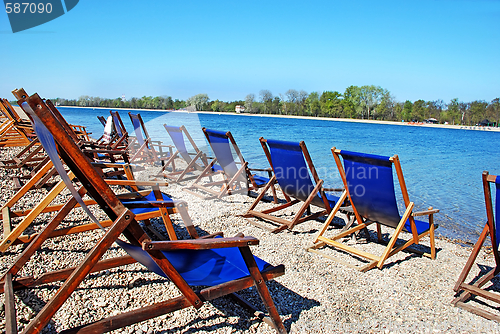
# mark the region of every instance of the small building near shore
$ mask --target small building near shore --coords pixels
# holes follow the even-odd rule
[[[245,111],[245,107],[241,105],[236,105],[235,108],[235,112],[237,113],[241,113]]]

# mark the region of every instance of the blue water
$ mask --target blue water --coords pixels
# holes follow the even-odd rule
[[[476,241],[486,220],[481,174],[485,169],[492,174],[500,174],[500,132],[475,131],[391,125],[328,121],[313,119],[295,119],[219,114],[172,113],[151,111],[136,111],[141,114],[150,136],[155,140],[161,140],[168,144],[171,140],[161,124],[177,125],[185,125],[199,147],[208,152],[207,144],[201,129],[203,127],[225,131],[230,130],[250,167],[269,167],[259,141],[259,137],[305,142],[321,179],[325,179],[325,187],[341,187],[341,181],[330,150],[332,146],[342,149],[388,156],[399,154],[410,198],[415,204],[417,210],[424,210],[430,206],[440,209],[434,220],[440,225],[438,233],[447,237],[471,241]],[[109,111],[101,109],[78,109],[62,107],[58,109],[70,123],[84,125],[93,133],[93,137],[98,138],[102,133],[103,127],[97,119],[97,115],[109,116]],[[133,128],[126,112],[122,110],[120,113],[129,133],[133,134]],[[402,203],[399,193],[398,200]]]

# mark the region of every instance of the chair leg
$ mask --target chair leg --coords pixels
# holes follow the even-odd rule
[[[254,281],[254,284],[265,306],[273,324],[275,329],[280,333],[286,333],[286,330],[282,322],[276,307],[272,299],[264,279],[256,264],[255,259],[252,254],[249,247],[240,247],[239,249],[248,268],[251,276]]]
[[[429,217],[430,229],[430,234],[429,232],[430,239],[431,255],[431,259],[434,260],[435,260],[436,255],[435,240],[435,228],[433,220],[433,216],[432,213]]]
[[[12,278],[12,274],[8,273],[5,277],[4,289],[5,299],[5,334],[17,334],[17,318],[15,304],[15,298],[13,290]]]
[[[406,221],[409,217],[410,216],[414,206],[414,202],[410,202],[405,211],[398,226],[395,231],[377,265],[377,267],[381,270],[385,261],[389,256],[399,235],[404,227],[404,225]]]

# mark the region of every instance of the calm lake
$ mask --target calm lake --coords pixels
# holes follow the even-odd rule
[[[388,156],[399,155],[410,198],[415,204],[417,210],[424,210],[430,206],[440,209],[440,213],[435,215],[435,220],[441,227],[436,231],[443,236],[475,242],[486,220],[481,174],[485,169],[492,174],[500,173],[500,132],[476,131],[347,122],[328,121],[313,119],[297,119],[220,114],[207,114],[147,111],[131,111],[141,114],[150,136],[155,140],[160,140],[167,144],[171,143],[170,138],[163,127],[164,123],[175,126],[185,125],[199,147],[206,152],[207,144],[201,129],[203,127],[224,131],[231,131],[245,159],[252,168],[269,167],[258,137],[297,141],[305,141],[319,175],[325,182],[325,187],[341,187],[341,181],[330,150],[332,146],[342,149]],[[68,122],[86,126],[94,138],[98,138],[103,132],[103,127],[97,118],[98,115],[109,116],[109,109],[75,108],[58,107]],[[120,114],[130,135],[134,133],[127,111],[123,110]],[[402,197],[398,193],[398,201],[402,204]]]

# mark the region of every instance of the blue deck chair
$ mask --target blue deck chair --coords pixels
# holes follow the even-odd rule
[[[250,190],[255,190],[266,187],[269,182],[272,175],[271,169],[263,169],[249,168],[241,153],[235,140],[230,131],[225,132],[203,128],[203,131],[215,156],[215,158],[206,167],[190,187],[183,189],[197,196],[207,199],[214,198],[218,198],[235,193],[243,193],[250,194]],[[222,174],[223,179],[220,181],[202,183],[204,178],[211,177],[218,173]],[[266,190],[271,187],[275,203],[277,201],[273,182]],[[269,177],[267,178],[251,172],[267,172]],[[211,194],[208,196],[201,195],[198,191],[205,192]],[[211,189],[215,186],[220,188],[217,190]],[[232,155],[234,150],[237,159]],[[260,194],[264,197],[264,192]]]
[[[261,200],[261,195],[257,198],[245,214],[244,217],[249,218],[257,218],[269,221],[274,224],[278,224],[278,227],[269,228],[256,223],[252,220],[249,221],[256,225],[269,229],[274,233],[282,231],[286,229],[293,229],[297,224],[329,214],[334,207],[339,207],[344,204],[343,201],[339,201],[339,198],[324,191],[339,191],[342,189],[329,189],[323,188],[323,180],[319,179],[304,141],[299,142],[301,143],[267,139],[260,137],[260,141],[267,158],[274,172],[274,176],[263,191],[263,193],[272,182],[276,181],[280,187],[287,202],[274,208],[258,211],[255,209]],[[285,209],[298,203],[302,203],[298,211],[291,220],[284,219],[271,214]],[[312,214],[310,210],[310,204],[324,209]]]
[[[163,125],[171,138],[177,151],[166,161],[159,175],[161,175],[166,178],[175,182],[179,182],[192,179],[197,177],[197,175],[191,175],[196,171],[203,172],[208,164],[208,160],[205,154],[199,149],[187,130],[184,125],[180,127],[174,126]],[[188,165],[184,168],[176,170],[175,161],[180,158]],[[187,148],[185,139],[186,137],[194,151],[195,152],[190,153]],[[168,168],[172,169],[169,171],[166,169]]]
[[[332,148],[332,152],[345,188],[341,199],[348,198],[357,221],[357,225],[330,238],[326,237],[325,233],[332,221],[334,210],[330,215],[323,226],[314,238],[314,246],[308,250],[323,255],[317,249],[327,245],[367,260],[368,264],[353,267],[364,272],[376,266],[381,270],[387,258],[406,248],[414,244],[418,244],[423,237],[430,235],[430,254],[419,252],[435,260],[435,246],[434,231],[436,227],[433,221],[433,215],[440,211],[431,207],[427,211],[413,212],[414,203],[410,202],[398,155],[390,157],[359,153]],[[338,241],[338,240],[367,227],[376,222],[378,242],[382,242],[381,225],[395,229],[381,256],[362,251]],[[400,215],[396,199],[393,176],[393,164],[397,175],[403,198],[405,210],[403,216]],[[396,243],[402,231],[410,232],[412,236],[410,240],[397,247]],[[413,217],[426,215],[430,218],[428,222],[418,220]],[[335,257],[327,256],[335,261]]]
[[[38,333],[44,328],[62,305],[91,272],[106,270],[138,261],[152,271],[170,280],[181,291],[181,296],[94,322],[78,326],[77,330],[98,333],[114,330],[178,310],[192,306],[198,309],[207,301],[254,286],[258,292],[270,316],[267,320],[280,334],[286,332],[265,282],[284,273],[284,266],[275,267],[252,255],[249,246],[258,244],[258,240],[252,237],[212,238],[189,240],[161,241],[151,241],[136,222],[134,213],[125,207],[88,161],[83,153],[67,134],[41,98],[36,94],[28,98],[23,90],[18,90],[14,93],[19,96],[19,104],[26,103],[33,112],[35,122],[46,128],[44,142],[56,143],[61,157],[82,183],[89,195],[93,197],[113,222],[77,267],[58,271],[56,275],[47,272],[41,280],[30,277],[18,277],[14,283],[12,277],[19,273],[30,257],[44,240],[34,240],[1,280],[0,285],[6,297],[5,315],[7,332],[13,332],[17,327],[14,289],[25,289],[59,280],[64,280],[60,288],[48,301],[31,322],[26,325],[23,333]],[[103,256],[115,242],[126,251],[130,256],[102,260]],[[191,286],[207,286],[195,292]],[[122,233],[130,242],[117,239]],[[157,206],[156,200],[148,204]],[[78,200],[78,194],[72,200]],[[136,207],[145,207],[145,203]]]
[[[498,222],[500,215],[500,177],[495,175],[490,175],[486,170],[482,175],[487,221],[460,275],[454,288],[458,296],[453,300],[452,304],[488,319],[500,322],[500,315],[496,312],[492,312],[486,308],[475,306],[466,302],[472,299],[486,299],[497,304],[496,308],[498,312],[498,304],[500,304],[500,294],[489,287],[483,287],[497,277],[500,272],[500,256],[499,252],[500,238],[500,227]],[[473,278],[471,283],[465,283],[471,270],[477,259],[479,253],[489,235],[495,261],[495,267],[485,272],[482,270]],[[495,192],[495,203],[492,202],[491,184],[494,184]],[[485,303],[481,300],[477,300],[478,303],[491,304],[490,302]]]
[[[173,154],[173,147],[170,145],[164,145],[159,141],[153,141],[149,135],[140,114],[135,114],[128,112],[129,116],[133,125],[136,136],[135,138],[139,146],[135,149],[131,159],[132,162],[137,161],[144,163],[152,162],[157,163],[161,162],[164,166],[164,161],[169,159]],[[166,147],[169,151],[163,151]]]

